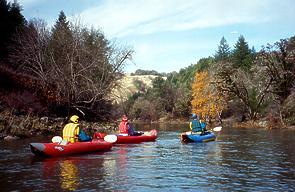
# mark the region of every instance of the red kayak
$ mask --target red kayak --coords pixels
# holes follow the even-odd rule
[[[70,155],[77,154],[88,153],[98,151],[106,151],[111,149],[112,148],[112,144],[101,139],[93,139],[92,141],[86,142],[78,142],[65,144],[53,143],[30,143],[30,147],[32,152],[33,153],[37,156],[45,156],[54,157]]]
[[[148,142],[155,141],[157,138],[157,130],[153,129],[153,130],[146,132],[145,131],[143,135],[136,136],[132,136],[121,134],[115,134],[117,137],[117,141],[113,143],[116,144],[122,144],[135,143]],[[111,135],[110,135],[102,133],[95,133],[95,136],[98,138],[105,138],[103,139],[107,140],[106,136],[113,136]]]

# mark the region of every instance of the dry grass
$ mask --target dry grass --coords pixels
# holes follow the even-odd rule
[[[141,90],[139,90],[134,83],[134,82],[138,81],[142,82],[145,89],[152,87],[152,80],[159,76],[153,75],[134,75],[132,76],[128,74],[125,74],[122,79],[119,80],[118,85],[112,92],[110,98],[115,101],[113,102],[119,103],[127,100],[129,96],[137,92],[143,91]]]

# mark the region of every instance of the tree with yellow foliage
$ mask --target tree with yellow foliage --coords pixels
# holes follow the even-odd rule
[[[224,102],[222,98],[218,93],[213,84],[211,83],[210,78],[210,74],[206,71],[202,71],[204,72],[198,72],[196,73],[195,78],[192,84],[192,102],[191,100],[192,108],[192,113],[199,114],[202,119],[208,119],[210,120],[217,117],[221,120],[220,117],[222,111],[224,106]]]

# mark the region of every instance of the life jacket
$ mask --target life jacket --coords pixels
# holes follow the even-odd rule
[[[78,141],[79,129],[79,124],[73,123],[69,123],[64,127],[63,132],[63,140],[65,140],[69,142],[73,143]]]
[[[128,122],[126,122],[122,121],[119,126],[119,132],[122,134],[128,134]]]
[[[198,132],[202,131],[202,130],[201,124],[198,119],[193,119],[191,122],[191,126],[192,132]]]

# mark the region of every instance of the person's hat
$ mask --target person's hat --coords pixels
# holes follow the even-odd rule
[[[122,117],[122,121],[128,121],[128,119],[126,115],[123,115]]]
[[[78,123],[79,117],[77,115],[73,115],[72,117],[71,115],[70,121],[74,123]]]

